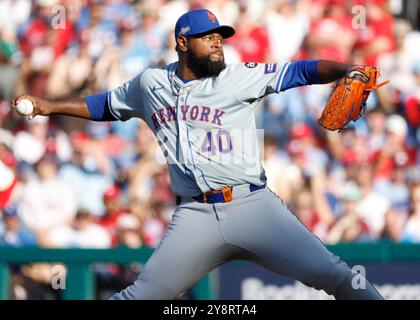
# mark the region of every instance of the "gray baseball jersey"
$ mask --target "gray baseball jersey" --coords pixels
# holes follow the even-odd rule
[[[168,163],[173,191],[181,195],[194,195],[214,189],[219,189],[227,185],[236,185],[247,183],[258,185],[264,184],[266,179],[260,160],[259,148],[257,144],[254,108],[263,96],[289,88],[293,83],[289,81],[287,87],[283,83],[289,64],[282,65],[249,63],[229,65],[218,77],[195,80],[185,83],[175,75],[177,62],[162,69],[149,69],[127,83],[111,92],[109,104],[111,111],[115,117],[121,120],[137,117],[143,119],[154,132]]]
[[[172,299],[211,270],[232,259],[247,259],[281,274],[292,277],[306,284],[343,299],[381,299],[380,295],[368,281],[364,290],[358,290],[352,287],[352,279],[356,274],[336,256],[329,252],[318,238],[306,229],[288,209],[277,195],[264,186],[266,180],[256,144],[256,129],[253,109],[264,96],[306,83],[307,76],[299,62],[281,65],[249,63],[230,65],[217,77],[184,82],[175,75],[176,62],[162,69],[149,69],[134,79],[108,94],[108,104],[111,112],[117,119],[126,120],[132,117],[138,117],[144,120],[154,132],[167,159],[173,190],[183,198],[178,204],[167,232],[135,282],[124,290],[111,296],[110,299]],[[202,203],[191,197],[212,189],[221,189],[227,185],[233,186],[232,201],[223,203]],[[257,190],[252,186],[263,186]]]

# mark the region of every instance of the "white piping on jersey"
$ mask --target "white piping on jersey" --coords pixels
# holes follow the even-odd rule
[[[112,98],[110,93],[108,93],[107,98],[108,108],[111,114],[111,115],[115,117],[115,119],[121,120],[121,117],[119,117],[115,114],[113,109],[112,106]]]
[[[187,136],[188,144],[190,152],[193,165],[195,169],[199,170],[203,179],[203,180],[209,189],[211,189],[211,188],[204,175],[204,173],[200,168],[196,166],[194,159],[193,153],[191,145],[191,142],[189,137],[189,133],[188,126],[186,126]],[[191,89],[187,92],[185,100],[185,104],[186,103],[190,93],[193,88],[192,86]]]
[[[172,94],[179,97],[181,94],[180,92],[182,88],[180,86],[179,92],[176,91],[175,82],[175,71],[171,71],[169,76],[170,78],[170,82]]]
[[[280,73],[280,77],[278,83],[276,87],[276,93],[280,93],[281,88],[285,75],[290,64],[291,63],[288,63],[283,66],[281,71]]]

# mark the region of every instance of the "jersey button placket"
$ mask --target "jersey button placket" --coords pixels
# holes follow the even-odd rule
[[[181,111],[181,107],[183,103],[185,100],[184,96],[180,96],[179,99],[177,107],[178,111],[177,112],[177,117],[179,128],[179,140],[183,163],[182,163],[186,168],[190,169],[187,165],[192,161],[189,161],[188,143],[187,132],[187,127],[186,129],[187,124],[186,121],[188,120],[183,120],[183,115]]]

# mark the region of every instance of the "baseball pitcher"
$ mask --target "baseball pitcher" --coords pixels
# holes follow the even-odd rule
[[[351,282],[355,274],[346,263],[328,251],[322,242],[303,225],[288,209],[281,199],[266,186],[266,179],[258,151],[255,120],[255,109],[263,97],[300,86],[329,83],[346,77],[357,80],[371,77],[362,69],[332,61],[317,60],[292,62],[283,64],[250,62],[238,64],[226,65],[224,59],[223,40],[234,35],[234,28],[220,24],[214,14],[206,9],[188,11],[178,19],[175,28],[176,49],[179,60],[162,68],[150,68],[114,90],[78,99],[61,102],[50,102],[23,94],[12,101],[15,108],[22,99],[29,99],[35,108],[30,116],[59,114],[99,121],[124,121],[136,117],[145,121],[154,133],[167,160],[173,190],[177,197],[177,206],[167,232],[135,282],[124,290],[111,296],[110,299],[173,299],[213,269],[233,259],[250,260],[279,274],[294,278],[311,287],[324,290],[337,299],[383,299],[368,281],[365,289],[354,289]],[[355,107],[363,111],[363,105],[352,105],[352,113],[359,112]],[[322,125],[328,127],[326,120]]]

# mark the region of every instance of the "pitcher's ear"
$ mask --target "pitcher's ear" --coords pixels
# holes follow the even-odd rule
[[[177,51],[184,52],[186,52],[188,48],[188,39],[184,36],[179,36],[177,40],[177,46],[176,44]]]

